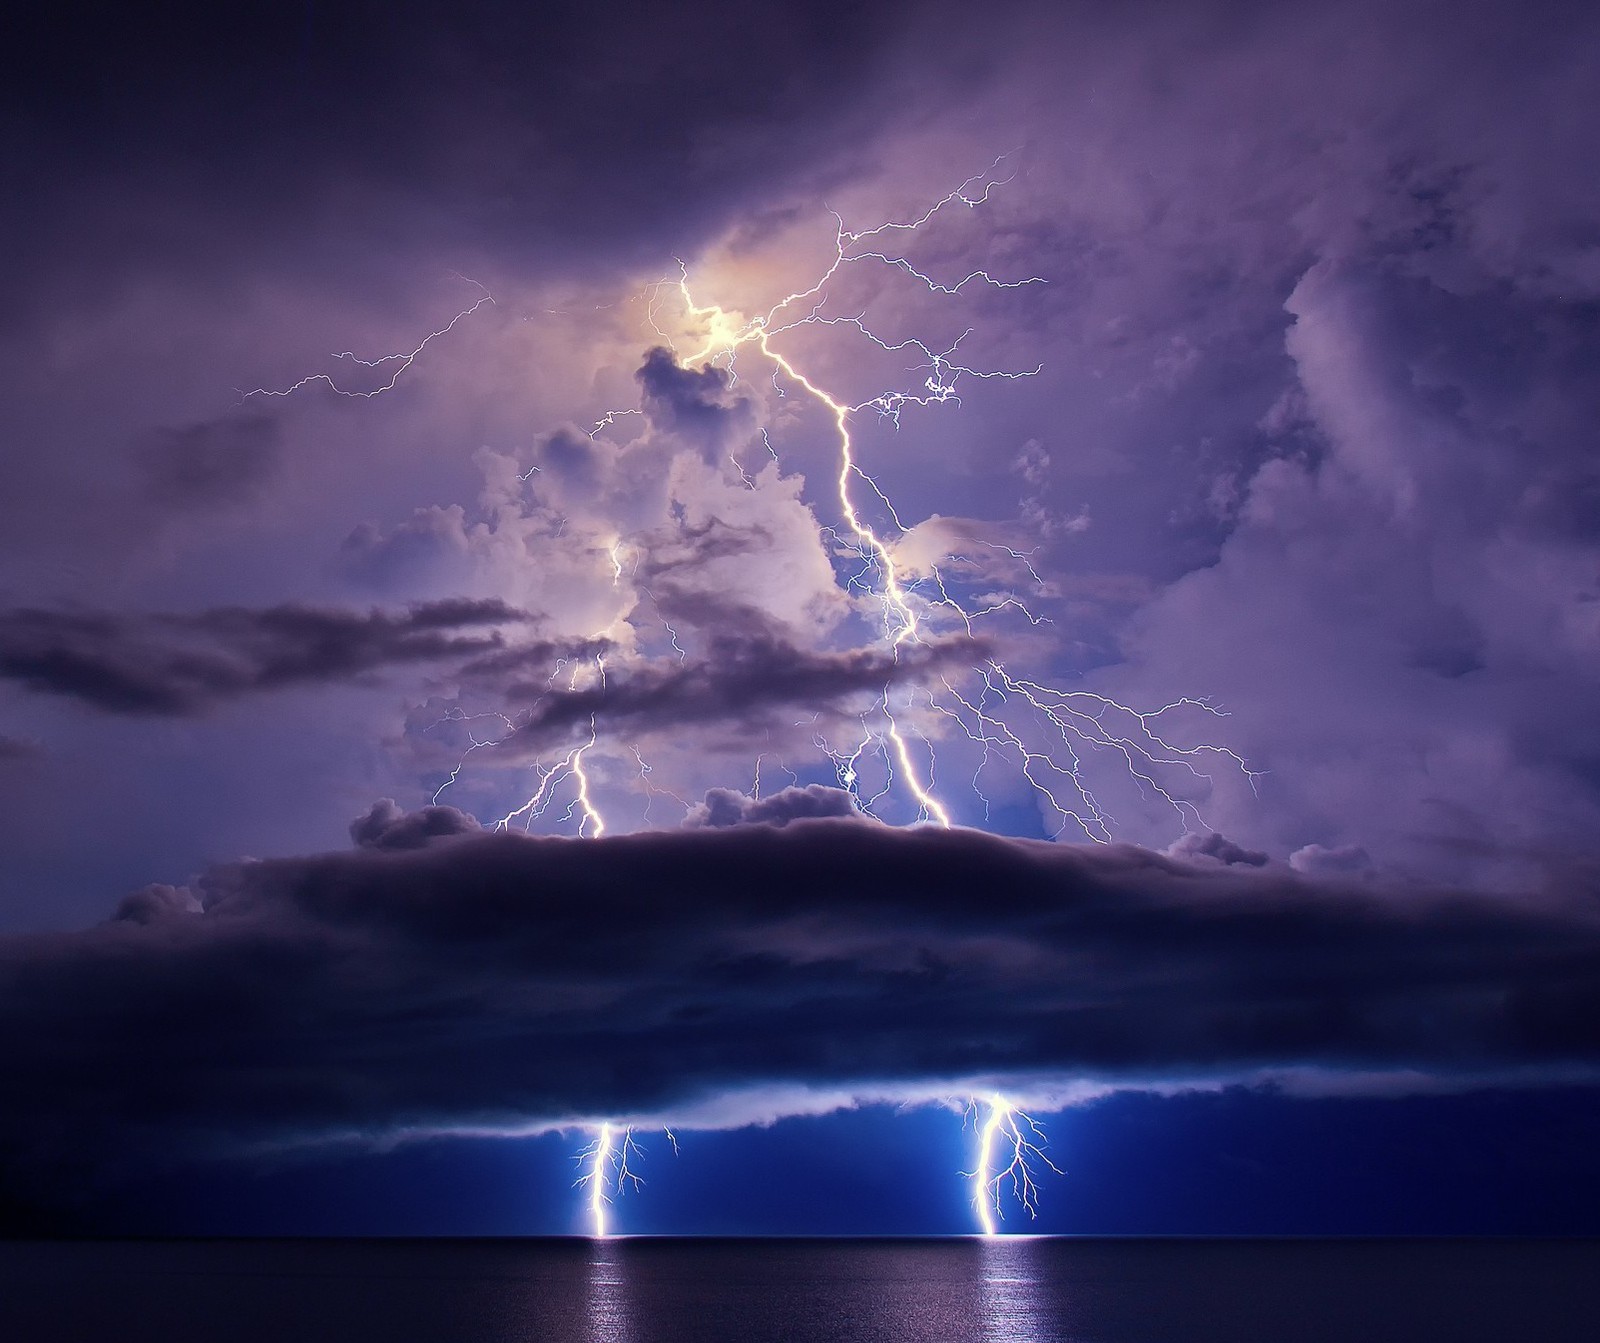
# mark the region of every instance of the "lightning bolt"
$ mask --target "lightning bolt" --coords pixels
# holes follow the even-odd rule
[[[813,398],[833,419],[838,445],[837,495],[841,514],[853,540],[849,544],[878,575],[885,636],[897,659],[903,644],[922,641],[918,614],[887,542],[862,518],[851,487],[858,478],[880,499],[903,534],[904,530],[887,495],[859,464],[850,420],[869,408],[899,426],[901,409],[908,404],[925,406],[956,399],[956,380],[963,375],[979,378],[1033,377],[1040,371],[977,370],[950,359],[966,334],[940,353],[914,338],[893,343],[873,333],[861,316],[840,318],[822,316],[824,288],[843,266],[875,260],[903,271],[935,293],[953,295],[974,279],[1002,289],[1045,283],[1038,275],[1004,282],[981,270],[972,271],[953,286],[941,285],[902,257],[856,247],[864,241],[897,231],[914,232],[954,202],[975,209],[1001,181],[992,177],[1003,156],[986,173],[973,176],[912,221],[886,223],[864,231],[849,231],[837,213],[833,260],[809,288],[789,293],[764,314],[742,324],[718,304],[699,304],[691,289],[687,267],[680,262],[679,291],[688,316],[705,327],[706,337],[701,349],[682,362],[688,368],[726,357],[730,371],[740,347],[753,343],[772,365],[775,385],[780,374]],[[850,404],[823,388],[772,345],[772,338],[805,325],[850,326],[887,353],[915,349],[927,359],[923,393],[889,390],[861,403]],[[919,770],[886,689],[880,708],[887,727],[882,740],[918,806],[918,817],[949,829],[952,816],[933,791],[932,747],[928,767]],[[803,316],[787,317],[809,300],[816,300]],[[855,776],[854,760],[840,778]],[[763,441],[777,457],[764,429]],[[972,187],[981,182],[982,192],[971,194]]]
[[[495,821],[493,829],[506,831],[514,821],[522,820],[525,829],[531,829],[532,822],[542,817],[552,805],[556,787],[570,776],[576,781],[576,790],[567,815],[578,809],[584,814],[578,832],[580,837],[598,838],[605,832],[605,823],[592,798],[591,782],[583,762],[583,756],[596,742],[595,718],[591,715],[589,740],[573,748],[557,765],[545,767],[536,762],[534,768],[539,777],[535,790],[525,802]]]
[[[701,347],[681,361],[686,368],[721,362],[732,378],[738,352],[748,344],[769,362],[779,395],[786,385],[799,388],[831,417],[837,445],[836,493],[844,528],[834,536],[862,565],[845,586],[871,595],[879,604],[882,636],[897,660],[904,645],[924,642],[924,627],[936,608],[952,612],[970,637],[975,619],[1013,611],[1034,626],[1050,623],[1013,594],[997,595],[970,609],[955,598],[937,566],[930,573],[936,596],[925,599],[897,564],[890,539],[865,520],[854,493],[858,485],[871,491],[901,536],[907,531],[887,493],[861,465],[851,424],[868,412],[899,426],[904,408],[959,402],[959,379],[1016,379],[1036,376],[1042,369],[980,369],[956,358],[967,332],[942,350],[914,338],[891,341],[873,330],[862,315],[824,315],[828,284],[844,267],[873,262],[901,272],[937,296],[954,296],[973,283],[1009,290],[1048,282],[1038,275],[1005,280],[979,268],[945,284],[898,252],[884,251],[884,239],[916,232],[951,207],[979,208],[1011,178],[996,175],[1006,155],[913,218],[852,231],[836,213],[833,257],[814,283],[786,295],[763,314],[747,320],[695,295],[687,267],[680,261],[676,286],[687,320],[704,332]],[[1156,771],[1170,767],[1207,786],[1213,778],[1201,765],[1215,760],[1243,772],[1254,789],[1258,776],[1238,754],[1217,745],[1183,746],[1155,730],[1157,718],[1182,706],[1218,718],[1226,715],[1206,700],[1186,697],[1153,711],[1141,711],[1101,695],[1060,689],[1011,674],[1001,662],[975,668],[982,694],[970,699],[945,679],[946,701],[927,692],[925,706],[982,747],[984,765],[993,757],[1016,759],[1026,780],[1058,820],[1053,838],[1074,823],[1088,840],[1111,843],[1115,825],[1084,777],[1082,747],[1117,755],[1145,795],[1161,799],[1190,830],[1205,823],[1194,803],[1162,783]],[[862,402],[851,402],[826,388],[773,343],[776,338],[806,326],[848,328],[885,352],[915,351],[926,374],[920,389],[886,389]],[[933,742],[902,720],[916,705],[913,691],[897,706],[886,686],[877,708],[881,725],[847,753],[816,743],[833,762],[840,781],[868,812],[883,793],[865,799],[859,792],[860,760],[866,750],[879,752],[889,781],[899,779],[917,805],[917,819],[949,828],[953,816],[936,791]],[[1012,702],[1029,710],[1048,743],[1037,748],[1002,714]],[[1044,586],[1029,553],[995,542],[982,542],[1016,561],[1037,585]],[[660,294],[652,297],[651,320],[659,334]],[[762,439],[775,459],[778,455],[764,428]],[[989,799],[974,787],[988,818]],[[742,466],[734,462],[747,486],[754,484]]]
[[[598,838],[604,834],[605,826],[603,818],[595,807],[591,796],[590,781],[583,764],[583,756],[595,743],[595,718],[591,716],[589,741],[575,751],[571,757],[573,774],[577,781],[577,802],[584,814],[584,822],[580,825],[579,836],[584,836],[587,825],[589,837]]]
[[[979,1128],[979,1146],[974,1170],[970,1173],[973,1206],[982,1235],[998,1235],[998,1221],[1003,1219],[1001,1192],[1009,1184],[1012,1195],[1032,1218],[1037,1215],[1038,1187],[1035,1174],[1040,1166],[1063,1175],[1044,1151],[1044,1134],[1036,1122],[997,1093],[987,1099],[987,1113]],[[979,1102],[969,1102],[969,1114],[977,1114]]]
[[[893,546],[907,531],[890,496],[861,463],[854,425],[865,414],[900,426],[905,409],[959,403],[962,380],[1034,378],[1042,368],[979,368],[958,353],[970,330],[940,348],[914,337],[891,339],[874,330],[863,313],[840,315],[827,311],[831,284],[845,269],[866,265],[886,268],[938,298],[954,298],[976,286],[1011,291],[1047,283],[1044,275],[999,276],[981,267],[940,279],[900,247],[949,210],[978,210],[1012,179],[1003,155],[915,215],[854,230],[835,212],[832,254],[814,277],[751,319],[698,296],[686,264],[647,290],[647,323],[671,348],[677,344],[662,322],[674,299],[699,346],[681,360],[684,367],[722,366],[733,380],[738,356],[747,347],[768,364],[778,395],[797,389],[830,418],[837,446],[836,497],[842,526],[830,532],[842,556],[853,556],[859,568],[843,578],[846,590],[876,604],[881,637],[894,656],[952,619],[970,636],[976,620],[1012,613],[1036,627],[1049,622],[1014,593],[991,594],[965,605],[937,565],[925,580],[905,573]],[[973,691],[952,684],[882,694],[859,745],[843,751],[818,738],[816,744],[863,810],[869,811],[897,786],[909,794],[919,820],[950,827],[955,815],[937,785],[936,747],[922,724],[947,723],[982,749],[972,791],[987,820],[991,806],[978,778],[995,761],[1013,761],[1054,822],[1053,838],[1072,830],[1097,843],[1111,842],[1117,824],[1084,775],[1088,755],[1116,757],[1143,793],[1172,809],[1186,831],[1205,826],[1190,792],[1213,784],[1212,765],[1242,772],[1254,788],[1260,776],[1237,753],[1213,744],[1186,745],[1159,728],[1160,717],[1180,708],[1219,718],[1226,714],[1202,698],[1183,698],[1150,712],[1087,692],[1050,686],[993,660],[974,668]],[[921,385],[888,388],[855,402],[828,388],[782,345],[783,336],[809,327],[845,330],[887,353],[912,353]],[[579,834],[592,837],[605,833],[589,767],[599,746],[599,723],[592,719],[590,739],[547,770],[541,766],[535,792],[500,822],[532,821],[546,813],[550,792],[570,777],[577,793],[565,815],[579,815]],[[426,349],[495,298],[480,283],[467,280],[481,291],[480,297],[410,349],[363,361],[348,351],[334,357],[390,372],[384,384],[363,391],[342,387],[326,374],[309,374],[284,389],[257,388],[245,396],[285,396],[319,383],[339,395],[371,397],[390,390]],[[994,541],[977,542],[1012,560],[1042,589],[1030,552]],[[887,786],[868,797],[861,790],[863,756],[876,756]],[[622,586],[627,542],[618,536],[608,545],[613,587]],[[689,654],[651,592],[639,589],[649,599],[680,663]],[[878,530],[862,512],[861,490],[889,517],[892,531]],[[591,437],[640,409],[618,407],[594,420]],[[499,741],[475,737],[439,792],[456,782],[469,754]],[[773,461],[781,460],[766,428],[760,437]],[[735,457],[733,466],[752,489],[756,482]],[[603,688],[605,664],[597,657],[594,666]],[[1182,788],[1164,781],[1172,776],[1190,781]]]
[[[650,824],[650,810],[656,796],[663,795],[672,799],[685,809],[686,813],[693,811],[692,805],[674,791],[656,784],[649,778],[654,769],[644,759],[637,745],[630,747],[638,767],[637,781],[646,798],[644,813],[646,824]]]
[[[592,1238],[605,1239],[610,1233],[608,1212],[613,1190],[619,1194],[629,1187],[642,1188],[643,1181],[632,1168],[632,1164],[642,1159],[643,1152],[634,1139],[632,1127],[624,1127],[619,1131],[609,1123],[603,1123],[592,1141],[580,1151],[576,1158],[581,1172],[573,1186],[585,1190]]]
[[[444,792],[456,783],[470,755],[477,750],[497,746],[515,730],[515,724],[505,714],[493,711],[479,714],[468,715],[458,708],[453,708],[423,731],[430,731],[447,723],[467,724],[486,718],[497,719],[506,729],[506,733],[499,737],[480,738],[469,727],[468,732],[469,745],[463,752],[449,775],[433,794],[431,800],[436,806]]]
[[[242,399],[288,397],[312,385],[322,385],[334,394],[347,398],[370,399],[394,390],[399,380],[434,341],[451,333],[457,325],[486,306],[495,304],[495,299],[484,285],[465,276],[456,275],[460,279],[481,291],[481,297],[471,305],[457,313],[447,324],[425,336],[412,350],[387,354],[373,360],[360,359],[351,350],[332,354],[330,358],[349,362],[368,369],[381,369],[392,365],[392,370],[387,381],[373,388],[358,390],[341,387],[331,375],[323,373],[308,374],[287,387],[276,389],[260,387],[239,393]]]

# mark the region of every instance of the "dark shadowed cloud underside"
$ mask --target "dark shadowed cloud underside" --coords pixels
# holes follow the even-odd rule
[[[1095,1084],[1178,1086],[1320,1071],[1326,1087],[1359,1090],[1387,1074],[1446,1088],[1501,1076],[1550,1081],[1588,1076],[1600,1062],[1600,915],[1587,898],[1553,897],[1516,905],[1481,896],[1334,884],[1241,864],[1176,862],[1130,847],[1090,850],[829,818],[826,789],[762,804],[767,822],[587,842],[486,833],[447,807],[409,816],[383,807],[355,827],[355,851],[214,868],[192,888],[153,887],[126,900],[116,920],[80,933],[10,938],[0,945],[0,1065],[27,1109],[7,1111],[8,1145],[98,1152],[107,1162],[196,1141],[205,1149],[482,1128],[510,1132],[627,1115],[723,1126],[872,1095],[928,1099],[987,1084],[1048,1097]]]

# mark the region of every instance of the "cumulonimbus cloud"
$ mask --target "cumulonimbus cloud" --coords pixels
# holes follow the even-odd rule
[[[1600,1066],[1600,914],[1589,897],[1513,899],[1315,881],[1288,869],[1190,864],[1125,845],[1084,850],[964,831],[902,830],[853,819],[787,819],[583,842],[480,831],[459,812],[409,820],[388,806],[362,820],[355,851],[216,867],[191,887],[138,892],[113,920],[88,930],[0,939],[0,1065],[16,1103],[0,1112],[0,1148],[31,1153],[63,1144],[113,1161],[137,1152],[468,1130],[518,1132],[599,1120],[719,1113],[729,1125],[772,1115],[775,1095],[950,1095],[963,1086],[1050,1087],[1209,1084],[1295,1070],[1466,1083],[1486,1077],[1569,1078]]]

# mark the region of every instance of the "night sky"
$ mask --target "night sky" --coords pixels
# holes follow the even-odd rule
[[[15,18],[0,58],[0,453],[0,1232],[526,1234],[588,1231],[585,1148],[632,1127],[638,1188],[607,1167],[614,1231],[732,1234],[969,1232],[992,1206],[1003,1229],[1114,1233],[1600,1233],[1600,170],[1600,16],[1581,3],[895,3],[762,6],[175,3],[148,12],[58,3]],[[1039,1184],[1033,1221],[1008,1176],[979,1195],[985,1125],[1010,1115]]]

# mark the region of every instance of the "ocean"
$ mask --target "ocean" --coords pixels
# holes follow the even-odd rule
[[[977,1339],[990,1343],[1490,1343],[1591,1343],[1600,1336],[1600,1241],[1234,1240],[1017,1238],[783,1239],[108,1241],[0,1241],[0,1338],[7,1343],[422,1343],[911,1343]]]

